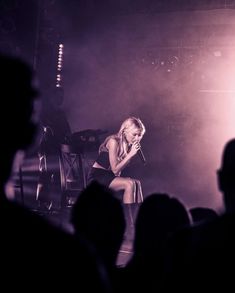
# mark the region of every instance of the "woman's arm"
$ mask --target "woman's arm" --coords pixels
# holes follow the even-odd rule
[[[137,152],[139,148],[140,147],[136,144],[133,144],[130,151],[123,160],[119,161],[118,159],[118,155],[119,147],[118,143],[115,138],[110,138],[106,146],[109,152],[109,159],[112,172],[116,175],[119,176],[121,171],[124,169],[131,159]]]

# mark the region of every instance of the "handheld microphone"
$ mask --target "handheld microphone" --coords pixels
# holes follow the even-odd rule
[[[138,154],[140,158],[144,165],[146,164],[146,160],[142,150],[141,147],[138,151]]]

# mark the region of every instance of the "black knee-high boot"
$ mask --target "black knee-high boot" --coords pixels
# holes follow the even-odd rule
[[[135,226],[135,222],[138,210],[138,208],[139,204],[135,203],[130,203],[132,204],[123,204],[124,213],[126,222],[125,240],[133,240],[134,238]]]
[[[142,203],[133,203],[132,206],[132,213],[134,221],[134,225],[135,225],[137,216],[138,214],[139,208],[141,204]]]

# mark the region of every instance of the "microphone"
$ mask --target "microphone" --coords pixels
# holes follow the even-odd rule
[[[138,154],[140,158],[144,165],[146,164],[146,160],[142,150],[141,147],[138,151]]]

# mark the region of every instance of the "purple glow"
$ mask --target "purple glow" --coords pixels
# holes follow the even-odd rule
[[[235,66],[235,39],[234,35],[235,17],[235,10],[220,10],[169,12],[148,15],[140,14],[106,15],[92,6],[92,0],[87,5],[87,14],[79,14],[79,7],[62,6],[53,11],[51,17],[59,20],[58,25],[63,33],[60,42],[64,43],[63,68],[63,83],[65,91],[64,107],[73,132],[88,129],[101,129],[115,133],[124,119],[131,115],[141,117],[146,127],[146,133],[142,142],[142,146],[148,164],[144,166],[136,159],[130,167],[129,171],[142,180],[145,195],[155,191],[168,192],[179,198],[189,207],[200,205],[220,209],[222,204],[221,196],[216,185],[216,171],[219,167],[222,150],[227,140],[234,136],[235,124],[235,90],[234,86]]]

